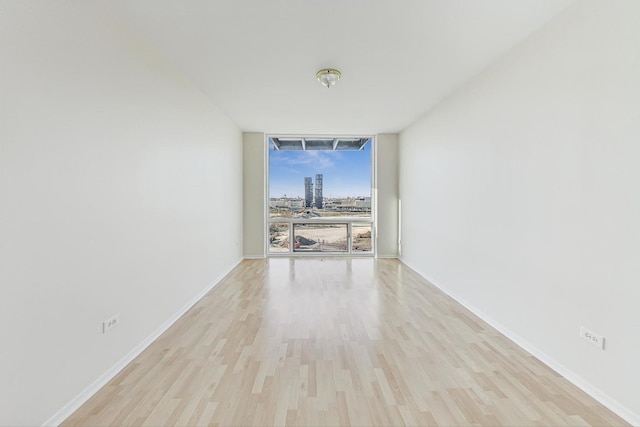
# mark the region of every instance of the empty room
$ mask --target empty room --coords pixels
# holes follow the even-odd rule
[[[0,0],[0,426],[615,426],[640,425],[640,220],[640,2],[636,0],[321,0]]]

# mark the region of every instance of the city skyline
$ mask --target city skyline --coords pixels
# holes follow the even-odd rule
[[[323,175],[323,198],[371,197],[371,144],[367,143],[361,151],[339,151],[325,150],[309,151],[275,150],[271,144],[269,148],[269,198],[287,197],[305,199],[305,177],[315,177],[318,173]]]

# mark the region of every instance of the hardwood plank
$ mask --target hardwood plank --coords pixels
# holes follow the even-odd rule
[[[493,426],[629,425],[465,309],[397,260],[361,258],[279,258],[262,260],[246,260],[108,384],[64,422],[63,426],[134,425],[300,426],[305,425],[470,425]]]

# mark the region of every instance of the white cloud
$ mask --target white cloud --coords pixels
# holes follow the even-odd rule
[[[306,151],[283,153],[281,152],[276,154],[275,152],[271,152],[271,162],[279,164],[309,166],[319,170],[327,170],[332,168],[335,166],[335,162],[340,157],[340,153],[332,151],[316,151],[311,150]]]

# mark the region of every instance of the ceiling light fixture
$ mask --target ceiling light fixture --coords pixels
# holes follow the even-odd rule
[[[341,73],[335,69],[327,68],[321,70],[317,72],[316,76],[319,82],[328,88],[334,85],[341,77]]]

